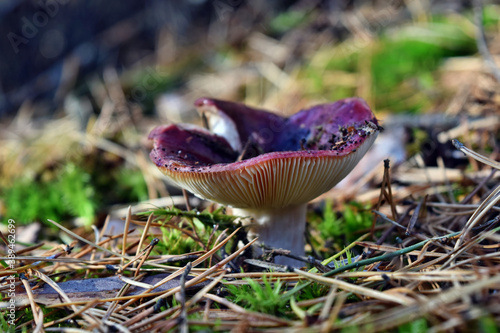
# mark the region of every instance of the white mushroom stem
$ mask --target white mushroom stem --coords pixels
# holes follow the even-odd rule
[[[249,238],[259,237],[258,244],[264,244],[270,248],[290,250],[291,254],[298,256],[305,256],[305,242],[306,210],[307,204],[294,206],[276,209],[241,209],[233,208],[233,216],[250,217],[243,220],[245,224],[250,226],[249,233]],[[303,262],[283,256],[277,256],[275,260],[276,264],[287,265],[297,267],[304,266]],[[258,254],[262,254],[262,250],[257,249]]]

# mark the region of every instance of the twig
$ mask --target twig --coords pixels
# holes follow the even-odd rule
[[[41,272],[37,270],[31,270],[32,274],[40,279],[52,287],[53,289],[57,291],[57,292],[66,303],[71,303],[70,299],[64,291],[51,279],[47,276]],[[86,319],[91,325],[100,325],[99,320],[97,320],[94,316],[83,313],[82,312],[82,317]],[[71,305],[71,307],[74,312],[78,312],[78,308],[74,305]]]
[[[183,187],[182,191],[186,206],[186,210],[189,211],[191,211],[192,210],[189,202],[189,196],[186,190]]]
[[[180,328],[180,332],[183,333],[188,333],[189,329],[188,328],[187,321],[186,298],[186,291],[185,293],[186,287],[186,280],[191,270],[192,266],[191,262],[190,262],[186,265],[185,270],[181,276],[180,283],[180,292],[181,312],[178,321]]]
[[[408,236],[410,235],[417,220],[419,216],[420,210],[423,204],[426,202],[427,196],[425,196],[418,204],[415,209],[413,214],[408,223],[408,226],[405,233],[407,237]]]
[[[155,246],[159,243],[159,239],[158,238],[154,238],[151,242],[146,248],[144,252],[146,252],[141,260],[139,264],[136,268],[136,273],[135,271],[134,277],[137,277],[139,273],[142,266],[147,258],[148,258],[154,247]]]
[[[379,210],[382,204],[384,198],[389,204],[391,208],[391,212],[393,216],[393,220],[397,220],[398,218],[395,206],[393,200],[391,184],[390,171],[390,160],[385,158],[384,163],[384,171],[380,193],[378,201],[375,210]],[[371,237],[374,238],[376,220],[375,216],[372,223],[371,232]]]
[[[131,215],[131,206],[129,206],[127,212],[126,220],[125,220],[123,236],[121,263],[120,265],[123,266],[125,261],[126,250],[126,246],[128,234],[128,230],[130,225]]]
[[[289,271],[287,266],[268,262],[260,260],[252,259],[245,259],[245,262],[251,265],[266,269],[268,269],[277,272],[287,272]]]
[[[390,219],[384,214],[376,210],[372,210],[372,212],[380,216],[383,220],[388,222],[394,225],[395,226],[405,230],[407,229],[402,225],[395,221]]]

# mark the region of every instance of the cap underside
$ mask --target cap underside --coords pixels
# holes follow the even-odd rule
[[[159,166],[160,170],[178,185],[192,192],[199,197],[237,208],[279,208],[306,203],[332,188],[352,170],[370,147],[375,140],[377,131],[370,135],[355,149],[348,153],[339,156],[330,151],[314,151],[309,153],[285,152],[267,154],[268,158],[261,154],[259,163],[242,163],[228,167],[214,165],[209,171],[206,167],[201,172],[185,171],[175,171],[171,168]]]

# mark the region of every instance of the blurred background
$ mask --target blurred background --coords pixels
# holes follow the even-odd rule
[[[409,184],[419,173],[407,175],[413,166],[436,166],[441,163],[452,171],[468,162],[450,146],[449,139],[464,136],[469,125],[480,132],[467,138],[480,151],[496,152],[499,107],[500,103],[499,83],[494,75],[500,52],[500,2],[408,0],[381,1],[345,0],[285,0],[275,1],[255,0],[119,1],[105,2],[94,0],[5,0],[0,3],[1,58],[0,65],[0,218],[3,224],[10,217],[21,223],[43,222],[49,219],[87,225],[102,222],[106,215],[128,204],[180,194],[179,190],[169,187],[149,159],[148,133],[156,125],[172,122],[200,122],[192,104],[199,97],[205,96],[242,102],[286,115],[315,104],[352,96],[364,97],[387,129],[365,164],[340,186],[347,199],[357,198],[362,188],[380,181],[373,166],[389,156],[394,165],[404,165],[406,171],[396,182]],[[489,66],[478,51],[478,40],[485,43],[493,61]]]

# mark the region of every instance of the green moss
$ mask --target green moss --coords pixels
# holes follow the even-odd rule
[[[145,182],[143,174],[139,170],[128,168],[122,168],[117,171],[115,177],[116,184],[119,188],[118,190],[121,194],[120,201],[124,202],[128,202],[143,201],[148,199],[148,193],[147,186]]]
[[[341,214],[336,214],[332,209],[331,202],[326,202],[323,215],[323,222],[318,225],[318,229],[320,232],[322,239],[332,239],[336,242],[342,241],[341,247],[352,242],[359,237],[358,231],[369,228],[372,223],[372,215],[367,206],[363,206],[362,204],[353,202],[349,203]]]
[[[313,282],[308,285],[308,286],[304,288],[298,293],[297,294],[296,298],[297,302],[307,300],[309,300],[325,296],[327,295],[330,289],[330,286],[328,286],[314,282]]]
[[[254,280],[248,278],[244,280],[249,284],[245,285],[227,285],[226,287],[229,293],[228,299],[233,302],[249,310],[274,315],[284,315],[288,312],[286,306],[289,300],[289,297],[283,297],[282,294],[285,290],[285,287],[283,283],[279,281],[275,283],[269,282],[264,276],[262,285]]]
[[[179,255],[195,251],[200,250],[200,246],[191,238],[187,237],[184,237],[181,231],[173,228],[164,227],[162,230],[162,242],[158,244],[157,249],[155,249],[163,254],[175,255]],[[163,251],[160,251],[160,248],[163,248]]]
[[[495,318],[490,315],[488,316],[484,316],[480,318],[479,318],[477,327],[473,330],[475,331],[485,333],[496,333],[500,330],[498,330],[498,326],[495,320]]]
[[[46,179],[44,177],[34,180],[27,178],[23,178],[15,180],[12,186],[3,190],[5,203],[7,210],[5,215],[10,218],[14,219],[21,224],[36,221],[44,221],[48,219],[60,220],[69,216],[80,217],[84,220],[85,224],[92,223],[95,213],[96,202],[94,198],[95,194],[94,188],[90,182],[90,175],[82,169],[73,164],[67,164],[56,171],[56,176]]]
[[[483,24],[485,28],[485,29],[494,28],[498,28],[498,24],[500,23],[500,7],[499,5],[489,4],[485,4],[483,8]]]
[[[95,191],[90,181],[90,174],[73,164],[68,164],[63,169],[60,179],[56,184],[56,190],[59,190],[63,205],[65,208],[66,212],[73,216],[81,217],[83,220],[85,225],[91,225],[95,216],[96,202],[94,199],[95,195]]]
[[[470,54],[476,51],[474,40],[458,27],[452,24],[434,23],[423,26],[411,26],[401,30],[395,35],[382,37],[373,55],[372,66],[373,89],[376,100],[377,107],[399,111],[411,111],[415,112],[431,104],[433,97],[433,90],[436,86],[436,78],[434,72],[445,58]]]
[[[439,77],[438,69],[446,58],[475,54],[477,51],[473,33],[466,18],[453,16],[433,16],[430,22],[408,25],[393,31],[383,31],[373,42],[367,43],[350,40],[320,51],[311,62],[303,67],[301,74],[306,81],[304,93],[312,98],[335,100],[356,95],[360,85],[356,80],[362,80],[369,90],[374,108],[379,110],[419,112],[435,105],[437,98],[444,93],[438,83]],[[334,79],[335,75],[350,75],[360,75],[356,78]]]
[[[428,331],[428,329],[427,320],[424,318],[420,318],[410,322],[402,325],[398,328],[398,332],[403,333],[423,333]]]

